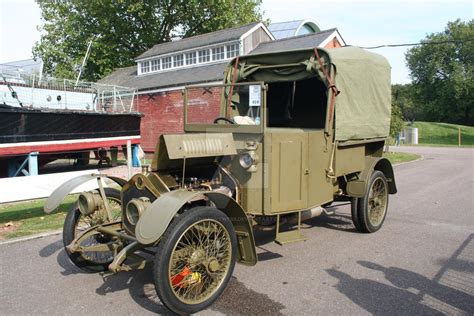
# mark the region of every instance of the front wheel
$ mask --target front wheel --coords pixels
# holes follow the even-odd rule
[[[94,226],[110,222],[108,218],[105,210],[101,209],[89,215],[85,216],[81,213],[76,202],[66,216],[63,228],[63,243],[67,254],[70,260],[79,268],[87,272],[101,272],[107,270],[109,265],[113,260],[113,251],[99,252],[71,252],[67,247],[72,243],[76,237],[80,236],[86,230]],[[112,221],[119,221],[121,217],[121,208],[120,191],[109,188],[104,188],[105,193],[112,215]],[[109,238],[97,232],[82,242],[81,246],[91,246],[110,242]]]
[[[375,170],[373,173],[369,181],[367,192],[363,198],[354,198],[351,206],[352,220],[357,230],[364,233],[371,233],[375,232],[381,228],[386,216],[388,205],[388,184],[385,175],[380,171]]]
[[[173,312],[180,314],[192,314],[204,309],[211,305],[221,294],[225,288],[232,274],[235,265],[237,246],[236,235],[230,219],[221,211],[212,207],[195,207],[178,216],[170,225],[158,245],[154,266],[154,275],[156,291],[162,303]]]

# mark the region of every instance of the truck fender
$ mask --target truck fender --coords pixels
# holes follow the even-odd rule
[[[364,197],[366,193],[369,180],[374,170],[378,170],[383,172],[387,179],[389,191],[389,194],[395,194],[397,191],[393,169],[391,164],[389,160],[385,158],[377,157],[366,157],[365,162],[365,166],[364,170],[360,173],[356,179],[348,181],[346,188],[347,194],[350,196],[360,198]]]
[[[126,180],[116,177],[98,174],[93,174],[89,175],[82,175],[71,179],[67,181],[54,190],[52,194],[48,198],[44,206],[44,212],[49,214],[57,208],[67,195],[80,185],[86,182],[96,179],[98,180],[107,178],[122,186],[126,183]]]
[[[143,212],[138,221],[135,230],[135,235],[140,244],[149,245],[157,243],[173,219],[186,204],[199,200],[208,200],[214,203],[215,207],[227,215],[231,221],[235,230],[238,243],[238,249],[237,262],[247,265],[255,265],[257,262],[257,258],[253,233],[252,228],[246,214],[239,204],[232,198],[224,194],[216,192],[202,192],[182,190],[176,190],[162,194]]]

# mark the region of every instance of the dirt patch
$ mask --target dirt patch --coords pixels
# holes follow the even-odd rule
[[[20,223],[8,222],[6,223],[0,224],[0,240],[4,240],[6,234],[13,232],[20,226]]]

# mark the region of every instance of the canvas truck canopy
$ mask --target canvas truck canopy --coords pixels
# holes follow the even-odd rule
[[[335,73],[334,83],[340,92],[335,101],[335,139],[339,141],[368,139],[388,136],[390,127],[391,99],[390,65],[383,56],[369,52],[357,47],[343,47],[335,49],[324,50],[318,48],[320,59],[330,76]],[[242,82],[262,81],[268,83],[274,82],[302,80],[317,77],[329,87],[329,83],[320,66],[313,49],[307,49],[241,56],[231,61],[226,70],[224,80],[226,84]]]

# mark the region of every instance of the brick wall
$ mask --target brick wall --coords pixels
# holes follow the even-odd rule
[[[335,37],[323,48],[337,48],[342,47],[341,43],[338,41],[337,37]]]
[[[173,91],[145,94],[139,95],[138,100],[139,111],[144,114],[141,121],[141,146],[145,152],[154,152],[157,142],[161,134],[180,133],[184,133],[184,98],[181,90],[173,90]],[[219,89],[214,89],[205,90],[200,88],[191,90],[187,93],[190,106],[188,115],[189,117],[188,121],[195,123],[212,123],[212,120],[219,115],[220,93]]]
[[[160,135],[166,133],[183,133],[184,124],[183,123],[183,114],[184,104],[181,90],[173,90],[175,91],[162,92],[150,94],[143,94],[138,96],[138,103],[139,111],[144,114],[141,121],[141,145],[144,151],[149,152],[153,152]]]

